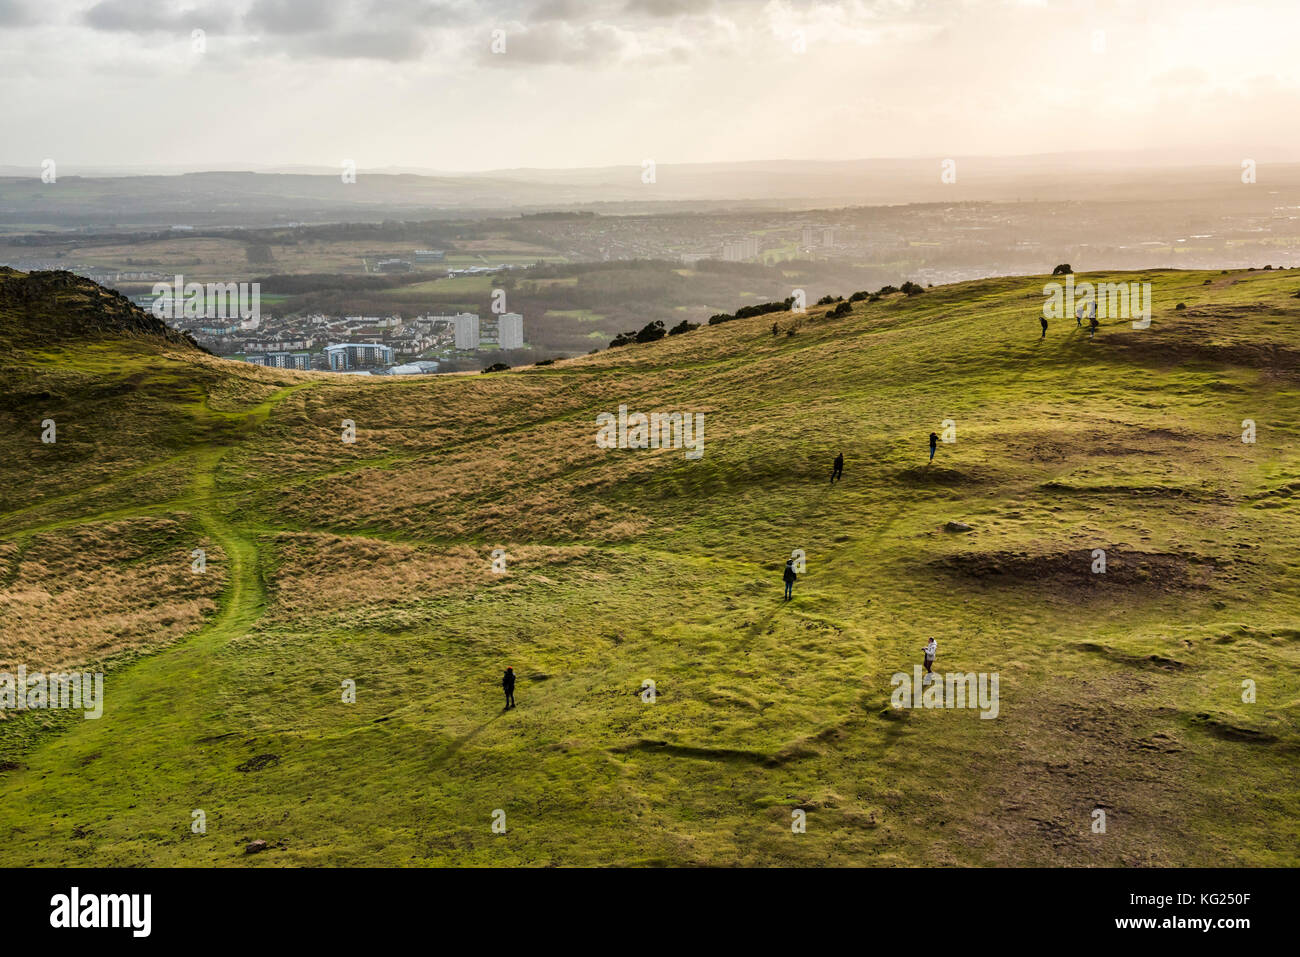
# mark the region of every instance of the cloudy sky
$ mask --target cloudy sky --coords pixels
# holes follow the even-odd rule
[[[1300,0],[833,0],[193,0],[0,0],[0,76],[5,104],[0,164],[32,166],[54,157],[65,170],[80,164],[253,168],[292,164],[468,170],[747,160],[1030,154],[1075,150],[1154,149],[1300,159]]]

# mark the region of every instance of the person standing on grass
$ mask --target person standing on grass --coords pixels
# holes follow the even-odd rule
[[[1091,319],[1096,317],[1096,301],[1090,298],[1081,303],[1076,310],[1076,325],[1082,328],[1082,318],[1087,317]]]
[[[793,558],[787,561],[783,574],[784,586],[784,600],[790,600],[792,597],[792,587],[797,577],[797,575],[793,567]]]
[[[932,431],[929,436],[930,461],[932,462],[936,451],[939,438],[937,434]]]
[[[1045,339],[1048,326],[1048,322],[1046,317],[1040,317],[1040,322],[1042,330],[1042,334],[1040,339]]]
[[[834,459],[831,480],[832,485],[838,480],[842,479],[842,475],[844,462],[842,452],[837,454],[836,458]]]
[[[928,642],[924,647],[924,664],[926,675],[932,674],[932,667],[937,651],[937,643],[935,638],[931,637]]]
[[[508,666],[506,669],[502,679],[502,686],[505,694],[506,702],[505,710],[507,710],[515,706],[513,694],[516,680],[512,667]]]
[[[1094,314],[1090,319],[1090,339],[1095,337],[1095,334],[1099,326],[1099,322]]]

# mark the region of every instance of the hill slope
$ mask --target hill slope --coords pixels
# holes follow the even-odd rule
[[[1294,594],[1300,363],[1296,274],[1153,272],[1112,278],[1152,281],[1156,310],[1149,330],[1107,320],[1094,340],[1066,320],[1039,340],[1042,277],[966,283],[855,306],[847,317],[772,315],[516,373],[389,381],[272,372],[213,359],[159,336],[104,333],[17,347],[0,402],[6,423],[0,478],[0,667],[105,666],[104,718],[46,711],[7,715],[0,732],[0,822],[13,864],[1295,864],[1300,685],[1300,599]],[[891,709],[891,675],[911,672],[929,635],[939,638],[937,670],[999,674],[997,719],[969,709]],[[704,452],[597,448],[597,414],[628,411],[704,413]],[[795,548],[807,556],[792,602],[781,602],[780,569]],[[498,675],[507,663],[519,673],[518,709],[502,713]],[[928,465],[924,437],[947,419],[956,435]],[[0,294],[0,329],[28,321]],[[826,483],[838,450],[847,462],[842,484]],[[242,845],[259,837],[274,851],[247,858]],[[58,442],[40,442],[43,419],[57,420]],[[806,811],[807,833],[791,833],[793,810]],[[1107,573],[1092,573],[1097,548],[1107,551]],[[1257,442],[1241,442],[1244,419],[1256,423]],[[205,550],[206,571],[192,573],[193,549]]]

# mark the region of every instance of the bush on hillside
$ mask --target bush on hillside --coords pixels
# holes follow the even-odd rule
[[[482,370],[483,373],[489,373],[509,370],[510,366],[504,363],[497,362],[487,367]]]
[[[642,343],[656,341],[667,334],[662,320],[656,320],[644,326],[636,335],[635,342]]]
[[[699,323],[691,323],[686,320],[682,320],[679,324],[668,331],[668,335],[679,335],[690,331],[699,327]]]
[[[1052,274],[1053,276],[1062,275],[1068,275],[1073,273],[1073,270],[1070,264],[1060,264],[1053,268]]]
[[[630,331],[619,334],[610,344],[610,348],[619,347],[633,343],[642,343],[655,341],[664,337],[666,333],[663,322],[659,319],[645,325],[640,331]]]
[[[710,326],[735,320],[768,314],[774,312],[780,312],[789,311],[794,302],[794,297],[787,297],[784,301],[761,303],[743,307],[737,310],[734,315],[724,314],[716,314],[707,321]]]
[[[919,294],[924,292],[924,288],[918,284],[910,281],[906,281],[901,288],[902,292],[909,296]]]

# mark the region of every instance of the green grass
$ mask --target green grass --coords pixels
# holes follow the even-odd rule
[[[103,720],[53,720],[42,733],[0,722],[0,822],[11,864],[191,865],[436,864],[1296,865],[1300,602],[1294,593],[1300,354],[1294,272],[1150,272],[1157,309],[1150,330],[1108,321],[1092,341],[1069,320],[1037,338],[1043,277],[972,282],[856,306],[849,317],[767,315],[523,372],[389,382],[243,371],[126,341],[19,354],[5,403],[21,409],[5,448],[0,546],[106,519],[186,512],[215,544],[226,586],[215,614],[185,640],[109,664]],[[939,638],[938,669],[1000,673],[1000,713],[890,710],[890,675],[911,671],[928,636]],[[705,413],[705,455],[596,448],[595,415],[618,408]],[[33,447],[38,407],[57,399],[77,455]],[[780,566],[796,547],[808,557],[792,603],[780,602]],[[517,711],[501,712],[498,676],[507,663],[520,674]],[[928,465],[924,437],[953,418],[958,436]],[[1094,547],[1108,550],[1108,575],[1087,572]],[[831,457],[844,451],[844,483],[827,485]],[[276,849],[246,858],[242,844],[258,837]],[[792,809],[807,811],[807,834],[790,833]],[[1090,832],[1094,808],[1107,809],[1107,833]],[[1257,422],[1257,443],[1240,442],[1242,419]],[[496,547],[509,553],[508,573],[491,572]],[[193,810],[207,813],[207,834],[190,832]],[[637,695],[646,678],[659,688],[654,705]],[[356,422],[357,442],[340,441],[342,420]],[[507,834],[490,830],[495,809],[506,811]],[[965,536],[942,530],[949,519],[973,525]],[[262,754],[276,756],[261,770],[238,770]],[[342,702],[344,681],[356,681],[356,703]]]

